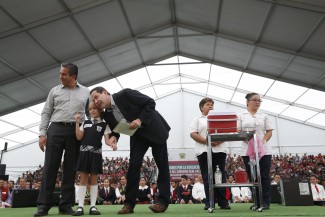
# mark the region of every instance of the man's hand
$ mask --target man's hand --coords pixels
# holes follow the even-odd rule
[[[223,141],[214,141],[216,142],[212,142],[211,145],[213,147],[215,147],[223,143]]]
[[[78,111],[75,116],[76,123],[79,123],[81,118],[81,116]]]
[[[110,137],[109,142],[108,142],[110,147],[111,147],[113,151],[116,151],[117,149],[117,140],[115,136],[111,136],[113,137]]]
[[[40,149],[44,152],[46,144],[47,139],[46,136],[39,136],[39,145]]]
[[[129,128],[131,129],[135,129],[141,126],[141,122],[142,123],[140,119],[139,118],[133,121],[131,122],[133,123],[131,123]]]

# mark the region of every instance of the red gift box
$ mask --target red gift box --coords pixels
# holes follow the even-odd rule
[[[236,113],[232,112],[222,112],[210,111],[207,117],[208,119],[208,132],[209,134],[218,133],[233,133],[237,132],[237,117]]]
[[[237,170],[237,172],[236,170],[234,174],[235,182],[238,183],[248,183],[248,176],[246,171],[244,170]]]

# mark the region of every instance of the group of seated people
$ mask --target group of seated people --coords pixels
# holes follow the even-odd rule
[[[171,195],[171,204],[183,204],[204,203],[206,199],[202,177],[200,174],[195,177],[195,182],[193,186],[192,179],[187,177],[186,175],[182,175],[180,181],[172,181],[170,189]],[[231,203],[253,203],[253,196],[250,187],[239,187],[235,186],[233,187],[226,187],[226,199]],[[309,177],[312,194],[314,205],[325,206],[325,182],[318,184],[320,181],[315,174]],[[272,180],[271,185],[277,185],[277,190],[279,191],[280,182],[282,178],[279,174],[275,174]],[[227,177],[227,184],[236,184],[235,180],[234,175],[230,174]]]
[[[273,177],[272,184],[278,184],[281,178],[310,178],[311,186],[315,201],[320,205],[324,205],[325,197],[324,189],[325,183],[325,176],[323,167],[325,166],[325,159],[324,155],[319,154],[315,156],[305,154],[301,156],[288,154],[290,155],[274,155],[272,159],[271,176]],[[98,204],[102,204],[106,205],[113,204],[123,204],[126,182],[126,172],[128,168],[128,158],[103,158],[103,169],[104,173],[100,175],[98,181],[99,185]],[[178,203],[182,204],[187,203],[205,203],[205,196],[204,187],[201,175],[191,178],[184,175],[180,180],[175,180],[171,182],[171,203]],[[143,160],[143,165],[141,169],[141,179],[139,183],[139,191],[137,201],[140,204],[145,204],[155,202],[158,194],[156,186],[157,169],[154,160],[148,157]],[[39,189],[41,184],[42,167],[40,165],[37,171],[33,172],[28,171],[18,178],[16,183],[16,187],[22,189]],[[226,198],[231,202],[237,203],[252,202],[252,194],[249,188],[244,188],[232,187],[226,189]],[[226,158],[227,164],[226,170],[228,175],[227,182],[231,184],[235,182],[233,174],[240,168],[245,167],[241,157],[237,155],[229,156]],[[0,180],[1,192],[9,191],[2,194],[2,201],[6,201],[10,206],[11,194],[15,185],[14,181],[8,181]],[[62,172],[63,171],[59,170],[57,180],[56,187],[60,188]],[[76,177],[76,188],[78,188],[78,174]]]
[[[16,189],[25,190],[30,189],[27,187],[27,183],[25,178],[20,178],[18,186],[15,187],[14,181],[12,180],[8,181],[0,179],[0,192],[1,196],[0,207],[10,207],[12,203],[13,195],[13,190]]]

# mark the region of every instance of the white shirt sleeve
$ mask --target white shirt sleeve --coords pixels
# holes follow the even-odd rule
[[[109,127],[107,123],[106,125],[106,129],[105,127],[104,135],[106,135],[111,133],[111,129]]]

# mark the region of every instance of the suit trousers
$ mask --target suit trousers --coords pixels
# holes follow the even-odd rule
[[[157,203],[163,204],[167,206],[169,205],[170,197],[170,180],[169,167],[168,160],[167,147],[166,141],[160,144],[150,141],[139,134],[135,134],[134,136],[130,137],[130,151],[129,168],[127,174],[127,183],[125,195],[125,204],[134,207],[136,203],[136,199],[139,186],[140,174],[140,169],[142,165],[143,158],[149,147],[151,147],[153,156],[159,171],[157,182],[157,187],[159,191],[159,195],[157,201]]]
[[[45,154],[45,160],[43,170],[42,178],[42,182],[39,194],[37,201],[38,208],[48,210],[52,207],[53,204],[52,199],[58,172],[61,162],[62,156],[64,150],[63,173],[61,188],[61,196],[59,204],[59,209],[64,210],[70,207],[74,204],[74,196],[75,168],[76,162],[78,155],[80,146],[80,142],[76,139],[75,130],[75,126],[68,126],[62,125],[58,123],[51,123],[48,129],[47,136],[47,140]]]
[[[209,206],[209,186],[208,171],[207,152],[203,152],[202,154],[197,156],[201,173],[203,180],[206,197],[206,199],[205,204]],[[222,173],[222,182],[225,183],[226,181],[225,163],[226,159],[226,153],[220,152],[216,153],[212,153],[212,161],[213,175],[212,173],[213,179],[213,183],[215,183],[214,176],[214,174],[216,170],[216,166],[219,165],[219,168]],[[226,192],[225,188],[214,188],[214,196],[216,197],[218,204],[219,207],[224,207],[228,205],[229,205],[227,200],[225,197]]]
[[[260,189],[256,188],[256,198],[254,198],[254,199],[259,207],[263,205],[264,206],[268,206],[270,205],[271,197],[271,180],[270,175],[271,159],[271,155],[264,155],[259,161],[261,180],[262,192],[263,200],[263,204],[259,204],[259,190]],[[247,156],[242,156],[246,168],[246,172],[248,173],[248,175],[251,182],[251,171],[249,163],[249,157]]]

